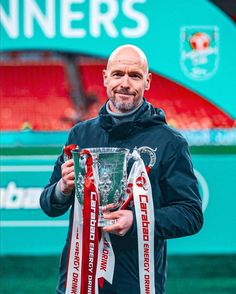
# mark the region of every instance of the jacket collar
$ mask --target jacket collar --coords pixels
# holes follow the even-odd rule
[[[99,114],[99,122],[101,127],[108,132],[111,137],[118,139],[123,139],[129,136],[142,129],[150,127],[154,125],[166,124],[165,116],[163,111],[161,109],[155,108],[149,103],[148,103],[144,97],[144,102],[142,106],[138,109],[139,110],[130,116],[126,116],[117,121],[118,120],[113,120],[111,115],[107,112],[106,108],[106,104],[100,109]]]

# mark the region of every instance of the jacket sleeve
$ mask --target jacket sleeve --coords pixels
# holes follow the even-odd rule
[[[181,237],[191,235],[197,233],[201,228],[203,224],[203,219],[201,199],[199,194],[198,183],[193,171],[192,163],[190,157],[186,140],[182,139],[169,158],[162,164],[162,173],[160,179],[160,186],[162,197],[162,201],[161,208],[155,209],[155,236],[160,239],[167,239]]]
[[[58,201],[56,201],[55,193],[55,189],[57,184],[61,177],[61,166],[64,162],[63,155],[62,153],[58,158],[54,166],[53,172],[50,179],[48,184],[45,187],[40,197],[40,205],[42,209],[45,213],[46,214],[51,217],[54,217],[62,215],[68,210],[71,205],[73,201],[73,197],[68,197],[68,201],[61,203]]]

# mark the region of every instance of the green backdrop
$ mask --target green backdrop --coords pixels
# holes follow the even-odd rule
[[[180,1],[168,0],[51,0],[0,0],[0,52],[27,50],[46,50],[67,51],[107,58],[112,50],[117,46],[128,43],[140,46],[147,54],[151,70],[160,74],[198,93],[236,118],[236,89],[235,85],[236,51],[236,28],[232,21],[221,11],[208,1],[204,0],[193,1],[185,0]],[[4,146],[0,181],[1,195],[1,254],[57,254],[61,251],[66,235],[68,215],[54,219],[47,218],[39,208],[38,199],[42,187],[47,183],[55,158],[54,154],[59,152],[60,148],[56,147],[56,152],[41,146],[41,142],[54,141],[55,147],[65,141],[55,133],[43,133],[34,137],[34,133],[9,133],[2,137]],[[193,154],[193,162],[200,182],[205,207],[205,224],[201,232],[195,236],[169,241],[169,253],[225,253],[236,252],[236,238],[235,231],[236,223],[234,207],[236,191],[235,184],[236,152],[229,146],[230,153],[210,155],[209,152]],[[207,131],[187,134],[196,145],[207,144],[236,144],[235,128],[228,132]],[[195,50],[191,46],[194,37],[199,45],[207,38],[207,50]],[[20,155],[22,148],[32,156]],[[15,148],[6,149],[13,144]],[[33,139],[33,144],[29,143]]]
[[[0,183],[1,187],[1,254],[60,254],[66,236],[68,221],[68,214],[58,218],[48,218],[40,209],[38,199],[43,186],[47,183],[53,167],[56,155],[41,155],[21,156],[1,156],[2,163]],[[196,174],[199,180],[201,193],[203,200],[205,222],[202,231],[198,234],[194,236],[168,241],[169,253],[236,253],[236,236],[235,231],[236,223],[235,204],[236,187],[235,183],[236,153],[230,155],[224,154],[217,154],[213,155],[203,154],[192,154]]]

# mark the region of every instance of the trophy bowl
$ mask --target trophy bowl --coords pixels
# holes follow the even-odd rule
[[[127,163],[130,157],[129,150],[124,148],[116,148],[105,147],[101,148],[74,149],[72,153],[74,161],[75,171],[75,192],[80,204],[83,205],[84,201],[84,187],[86,168],[86,160],[89,155],[84,152],[84,150],[89,151],[92,157],[95,182],[96,182],[99,199],[99,209],[98,226],[101,227],[113,224],[115,220],[105,220],[102,213],[118,210],[121,206],[126,195],[127,181]]]

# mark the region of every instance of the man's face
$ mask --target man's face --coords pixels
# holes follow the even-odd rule
[[[121,51],[114,56],[108,63],[107,69],[103,71],[104,84],[107,90],[107,94],[109,99],[111,103],[109,104],[111,111],[119,113],[123,113],[131,111],[137,107],[141,102],[143,97],[144,91],[149,89],[151,80],[151,75],[148,71],[146,62],[137,52],[132,49],[126,48]]]

